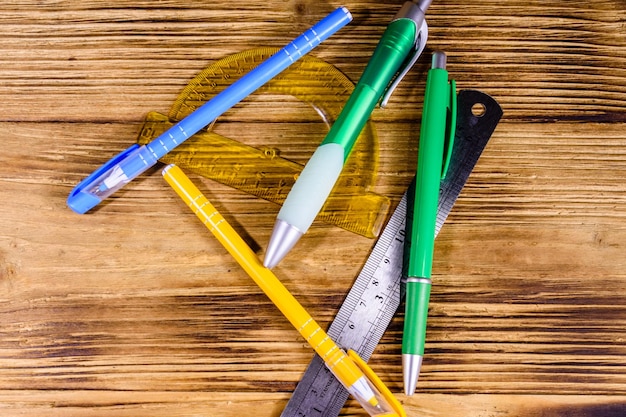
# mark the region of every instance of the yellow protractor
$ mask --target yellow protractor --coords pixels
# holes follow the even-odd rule
[[[199,132],[163,157],[160,161],[167,164],[173,163],[189,171],[275,203],[282,204],[306,161],[321,141],[343,107],[354,87],[353,83],[335,67],[318,58],[305,56],[232,109],[205,130]],[[373,124],[370,120],[363,130],[344,167],[342,174],[317,218],[363,236],[373,238],[378,236],[389,207],[389,198],[369,191],[375,182],[378,165],[378,140]],[[175,123],[182,119],[277,51],[272,48],[258,48],[231,55],[212,64],[198,74],[179,95],[167,116],[154,112],[149,113],[138,138],[138,144],[146,144]],[[237,136],[238,140],[227,138],[221,132]],[[267,137],[268,133],[275,133],[271,144]],[[290,159],[281,156],[290,152],[294,155]],[[284,120],[276,119],[282,113]],[[259,143],[259,135],[265,142]],[[293,161],[299,157],[304,161]],[[314,115],[312,120],[307,111]]]

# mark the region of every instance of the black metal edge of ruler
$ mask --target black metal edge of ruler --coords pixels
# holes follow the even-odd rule
[[[341,348],[354,350],[367,362],[370,358],[401,303],[401,285],[402,281],[406,220],[411,210],[407,214],[407,202],[412,200],[409,191],[414,188],[412,183],[386,224],[361,271],[328,330],[328,334]],[[502,109],[491,96],[476,90],[462,90],[458,93],[457,123],[454,143],[448,173],[441,182],[436,231],[437,235],[441,228],[502,116]],[[280,417],[335,417],[339,415],[349,395],[327,368],[319,356],[315,355]]]

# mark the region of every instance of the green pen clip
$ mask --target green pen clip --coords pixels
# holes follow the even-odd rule
[[[456,130],[457,108],[457,103],[456,84],[455,80],[450,80],[450,99],[448,109],[446,130],[447,132],[447,139],[445,145],[444,156],[441,179],[445,179],[450,164]]]
[[[428,26],[425,17],[425,13],[431,1],[420,0],[417,4],[412,1],[405,2],[392,21],[392,23],[402,20],[412,22],[415,26],[415,36],[412,49],[398,70],[394,77],[387,86],[380,100],[380,107],[384,108],[398,85],[421,56],[425,49],[428,37]]]

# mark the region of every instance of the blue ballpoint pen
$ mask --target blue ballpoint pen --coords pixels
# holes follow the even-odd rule
[[[134,145],[116,156],[77,185],[68,196],[67,203],[72,210],[80,214],[87,212],[113,193],[155,164],[157,160],[209,124],[222,114],[245,98],[351,21],[352,17],[347,8],[341,6],[331,13],[297,38],[203,105],[148,144],[143,146]]]
[[[356,140],[376,105],[380,100],[381,106],[385,105],[390,95],[402,78],[413,65],[425,47],[428,32],[424,14],[432,0],[420,0],[418,4],[409,1],[405,3],[386,29],[355,88],[326,137],[307,163],[289,193],[278,214],[274,229],[264,259],[264,266],[271,268],[278,264],[309,228],[325,202],[339,176]]]

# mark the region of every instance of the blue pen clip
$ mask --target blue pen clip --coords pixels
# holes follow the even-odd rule
[[[155,164],[157,160],[153,154],[149,151],[145,145],[141,146],[135,144],[114,157],[78,184],[72,191],[68,197],[67,204],[76,213],[83,214],[88,211],[117,190]]]
[[[426,46],[428,35],[428,26],[424,15],[426,10],[412,2],[406,2],[398,12],[393,20],[404,19],[409,19],[414,21],[419,28],[416,33],[414,48],[411,53],[406,59],[389,85],[383,95],[380,102],[380,108],[385,107],[392,94],[402,80],[417,61],[423,52]],[[423,7],[427,8],[427,5]]]

